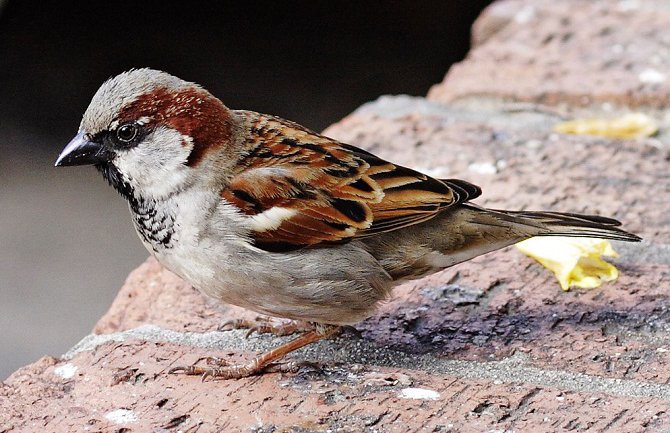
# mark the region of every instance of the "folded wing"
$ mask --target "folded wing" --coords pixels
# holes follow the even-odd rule
[[[336,243],[397,229],[428,220],[447,207],[473,198],[479,194],[479,188],[461,180],[438,180],[410,169],[387,162],[361,149],[324,137],[286,120],[251,112],[237,111],[238,115],[245,117],[250,131],[245,153],[238,170],[220,195],[250,217],[251,234],[257,247],[272,251],[286,251],[326,243]]]

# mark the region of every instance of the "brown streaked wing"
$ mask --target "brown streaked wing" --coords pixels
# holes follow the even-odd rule
[[[384,190],[384,197],[382,201],[371,205],[374,217],[372,226],[360,232],[358,236],[368,236],[401,228],[428,220],[447,207],[462,201],[458,193],[441,181],[410,169],[385,162],[386,170],[370,175],[371,179],[376,182]]]
[[[221,195],[251,218],[252,235],[257,246],[270,251],[285,251],[325,243],[345,242],[355,237],[367,236],[408,226],[431,218],[444,208],[460,201],[458,192],[443,182],[409,169],[385,161],[364,150],[325,137],[283,119],[246,111],[235,111],[236,114],[245,118],[249,129],[246,151],[237,172]]]

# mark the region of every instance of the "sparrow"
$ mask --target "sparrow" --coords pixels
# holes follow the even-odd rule
[[[210,297],[266,315],[296,321],[282,326],[258,325],[255,330],[285,335],[298,331],[299,337],[243,364],[229,364],[224,360],[173,368],[171,372],[236,379],[266,371],[295,371],[296,363],[277,363],[289,352],[337,333],[342,325],[352,325],[372,315],[379,304],[390,296],[394,286],[535,236],[563,236],[592,237],[636,242],[641,238],[619,228],[620,221],[599,216],[568,213],[485,209],[470,202],[481,194],[481,188],[463,180],[435,178],[385,160],[363,149],[323,136],[295,123],[268,114],[230,109],[201,86],[155,69],[132,69],[106,81],[95,94],[83,116],[78,132],[57,158],[56,166],[93,165],[128,202],[133,224],[144,246],[161,264]],[[254,327],[247,321],[234,321],[230,327]]]

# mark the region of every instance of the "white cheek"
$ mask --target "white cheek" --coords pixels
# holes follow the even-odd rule
[[[157,198],[166,196],[181,189],[186,182],[189,174],[189,170],[185,163],[192,149],[191,140],[187,140],[176,130],[163,127],[159,127],[136,147],[124,152],[120,152],[114,162],[120,172],[126,174],[130,179],[131,184],[146,195],[150,195]]]

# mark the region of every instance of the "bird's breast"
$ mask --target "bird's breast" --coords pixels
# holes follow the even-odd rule
[[[175,227],[175,215],[166,206],[162,206],[154,201],[147,201],[136,207],[131,209],[135,228],[143,243],[155,253],[168,249],[172,249],[174,245]]]
[[[236,257],[244,238],[240,233],[239,216],[231,214],[220,207],[220,199],[217,194],[193,188],[160,200],[136,200],[137,206],[130,205],[134,226],[145,247],[162,264],[194,285],[201,287],[209,283],[216,272],[235,265],[231,257]]]

